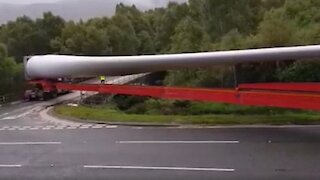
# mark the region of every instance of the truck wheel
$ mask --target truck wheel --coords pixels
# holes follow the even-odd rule
[[[52,95],[51,93],[44,93],[43,96],[43,100],[45,101],[51,99]]]

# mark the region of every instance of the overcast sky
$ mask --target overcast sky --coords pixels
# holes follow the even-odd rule
[[[18,4],[24,4],[41,3],[50,3],[60,1],[68,1],[66,0],[0,0],[0,3]],[[156,1],[160,1],[162,0],[119,0],[120,3],[121,1],[133,3],[139,2],[143,2],[149,4],[155,3],[155,1],[158,2]],[[91,0],[87,0],[89,1]]]
[[[60,0],[0,0],[0,3],[4,3],[17,4],[24,4],[39,3],[43,3],[52,2],[56,2]]]
[[[11,20],[15,20],[17,17],[25,15],[33,19],[41,17],[43,13],[50,11],[54,14],[62,17],[67,20],[73,20],[77,21],[81,19],[86,20],[95,17],[112,16],[114,13],[116,4],[122,2],[127,5],[135,4],[139,8],[142,10],[146,10],[151,8],[160,7],[164,7],[170,1],[182,2],[186,2],[188,0],[0,0],[0,25],[7,22]],[[56,3],[53,5],[49,4],[51,3]],[[12,4],[8,6],[4,4]]]

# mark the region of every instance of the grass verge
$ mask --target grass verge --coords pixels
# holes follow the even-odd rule
[[[320,124],[320,114],[311,112],[286,112],[279,114],[275,114],[269,115],[265,114],[259,115],[256,114],[252,115],[234,115],[230,114],[208,115],[151,115],[127,114],[121,111],[108,107],[88,107],[82,106],[76,107],[72,107],[64,105],[59,105],[54,108],[54,113],[66,117],[70,117],[79,119],[87,121],[118,123],[136,123],[159,124],[182,124],[184,125],[188,124],[193,125],[250,125],[257,124],[280,125],[289,125],[287,124],[303,125]]]

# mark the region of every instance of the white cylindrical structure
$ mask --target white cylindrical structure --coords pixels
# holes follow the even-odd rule
[[[32,79],[51,79],[63,77],[68,77],[72,78],[81,77],[94,77],[102,75],[126,75],[140,73],[187,68],[194,68],[211,66],[217,64],[227,64],[249,62],[271,61],[275,61],[299,59],[311,59],[320,57],[320,45],[315,45],[311,46],[305,46],[289,47],[273,48],[255,49],[245,50],[223,51],[215,52],[193,53],[157,55],[127,56],[103,57],[75,56],[53,55],[32,56],[27,62],[25,66],[27,76]]]

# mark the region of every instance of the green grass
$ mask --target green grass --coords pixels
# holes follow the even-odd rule
[[[312,112],[297,112],[285,111],[281,113],[277,114],[255,114],[251,115],[245,114],[220,114],[198,115],[149,115],[127,114],[111,107],[88,107],[82,106],[76,107],[72,107],[64,105],[54,107],[54,113],[67,117],[71,117],[76,118],[83,120],[89,121],[110,122],[137,123],[164,124],[181,124],[204,125],[241,125],[264,124],[276,125],[297,124],[320,124],[320,114]]]

